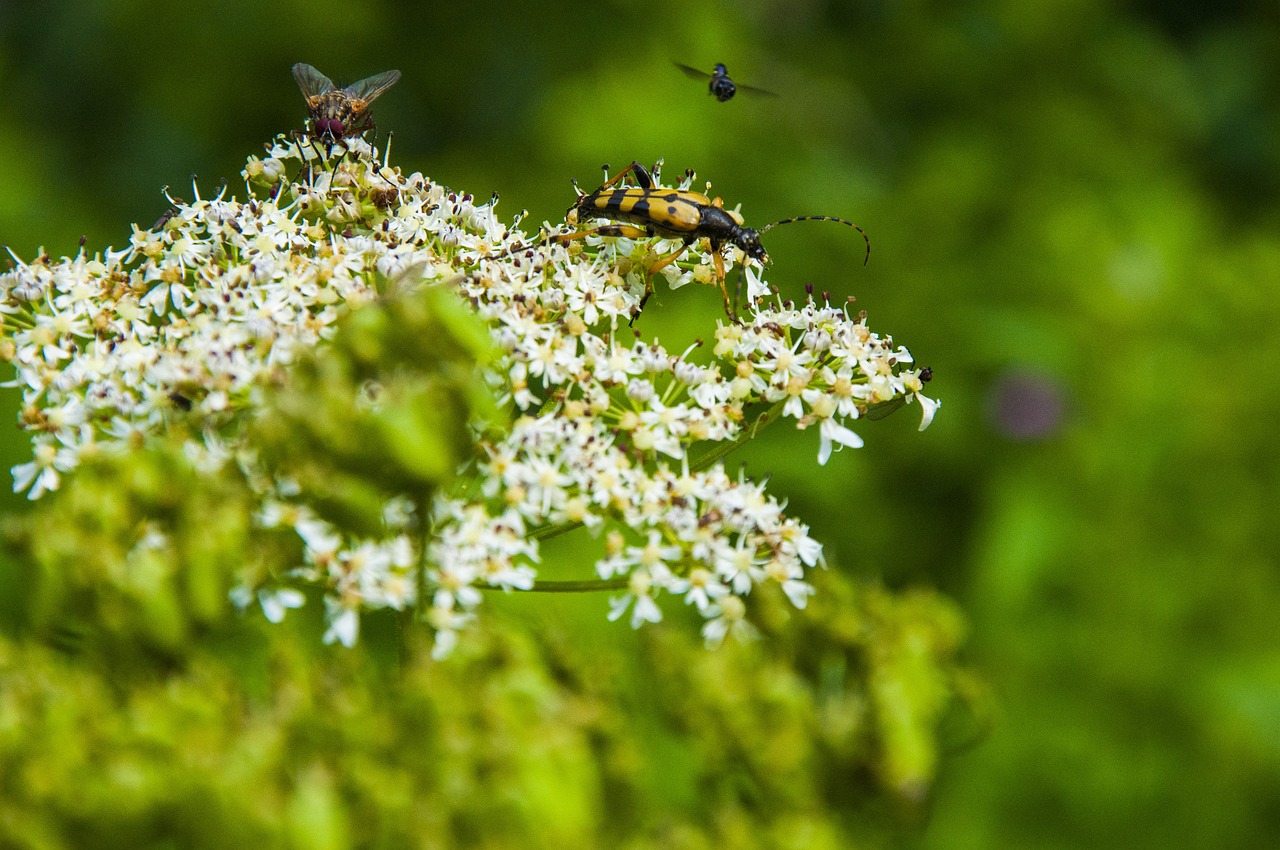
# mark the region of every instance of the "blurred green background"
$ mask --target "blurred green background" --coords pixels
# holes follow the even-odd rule
[[[1258,847],[1280,831],[1280,491],[1280,450],[1271,436],[1280,408],[1273,382],[1280,344],[1280,8],[1269,2],[807,2],[440,4],[332,2],[177,4],[81,1],[0,6],[0,240],[22,257],[124,244],[132,221],[147,226],[165,209],[161,186],[189,199],[192,172],[207,194],[225,177],[238,194],[244,157],[305,116],[288,66],[306,60],[342,83],[393,67],[405,75],[374,109],[380,130],[394,130],[393,161],[481,199],[500,191],[499,213],[557,221],[573,198],[569,177],[593,185],[600,165],[665,158],[668,178],[692,167],[753,225],[801,213],[851,217],[871,234],[872,262],[860,268],[861,239],[818,223],[770,232],[771,280],[794,296],[808,283],[857,298],[875,331],[892,334],[935,371],[931,390],[944,404],[932,429],[916,434],[913,411],[860,428],[869,445],[816,469],[817,436],[772,431],[742,457],[814,530],[840,564],[895,587],[936,586],[956,599],[970,620],[969,663],[987,677],[993,706],[986,736],[946,756],[918,847]],[[710,333],[720,301],[709,289],[660,292],[641,324],[665,341]],[[705,67],[723,61],[737,80],[781,95],[717,103],[670,61]],[[0,465],[27,460],[27,438],[14,430],[0,444]],[[6,418],[13,421],[16,393],[5,390]]]

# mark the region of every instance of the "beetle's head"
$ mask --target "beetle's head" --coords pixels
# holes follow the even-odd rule
[[[762,264],[767,262],[767,256],[761,241],[759,232],[743,224],[740,215],[733,211],[728,211],[737,224],[731,241],[744,252],[747,257]]]

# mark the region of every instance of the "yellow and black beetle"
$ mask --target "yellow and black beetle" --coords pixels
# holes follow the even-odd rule
[[[743,251],[747,258],[764,264],[769,260],[759,238],[763,232],[783,224],[807,220],[834,221],[859,230],[867,246],[864,266],[870,255],[869,238],[860,227],[846,220],[828,216],[804,216],[780,220],[757,230],[747,227],[737,212],[723,209],[723,199],[688,190],[655,187],[649,172],[636,161],[591,193],[581,193],[567,213],[566,222],[575,227],[584,220],[598,219],[620,222],[551,236],[553,241],[562,243],[586,236],[597,235],[637,239],[656,236],[682,240],[684,244],[677,250],[654,260],[648,267],[644,294],[637,310],[637,316],[652,293],[651,276],[674,261],[698,239],[705,238],[709,242],[717,280],[723,296],[726,313],[737,321],[725,284],[725,271],[722,250],[725,245],[734,245]],[[627,174],[634,174],[637,186],[618,186]]]

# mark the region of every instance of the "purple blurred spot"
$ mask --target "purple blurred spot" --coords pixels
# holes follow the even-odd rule
[[[1060,381],[1047,375],[1013,371],[997,377],[990,388],[988,396],[988,414],[995,429],[1009,439],[1021,441],[1043,440],[1053,436],[1062,424],[1066,406],[1066,395]]]

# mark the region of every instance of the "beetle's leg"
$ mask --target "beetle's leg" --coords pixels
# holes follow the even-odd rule
[[[729,297],[725,283],[726,273],[724,263],[719,246],[713,245],[712,256],[716,275],[716,279],[723,296],[724,308],[726,313],[735,324],[741,323],[737,316]]]
[[[690,247],[690,243],[685,243],[680,248],[673,252],[658,259],[648,267],[647,274],[651,276],[674,261]]]
[[[691,243],[685,243],[677,250],[667,255],[658,258],[646,268],[646,272],[644,293],[633,315],[629,324],[634,322],[644,308],[654,291],[652,282],[654,274],[673,262],[689,248]]]
[[[652,237],[652,233],[646,229],[624,224],[607,224],[599,227],[575,231],[564,234],[557,234],[551,237],[551,241],[562,244],[576,239],[594,235],[617,237],[623,237],[637,240]]]
[[[630,165],[608,180],[598,189],[597,193],[613,188],[628,174],[634,172],[636,176],[637,185],[643,189],[650,189],[653,185],[652,179],[644,167],[637,161],[633,161]]]
[[[654,181],[650,174],[640,163],[634,161],[628,169],[635,172],[637,184],[641,189],[652,189],[654,186]],[[656,164],[660,166],[661,160]]]
[[[654,236],[652,229],[639,227],[629,224],[611,223],[594,228],[551,236],[552,241],[562,244],[575,239],[593,235],[628,238],[637,240]],[[652,293],[652,287],[648,274],[645,280],[645,289],[638,306],[632,314],[630,322],[633,323],[638,316]],[[650,272],[667,264],[684,250],[684,247],[669,258],[662,258],[656,266],[650,268]]]

